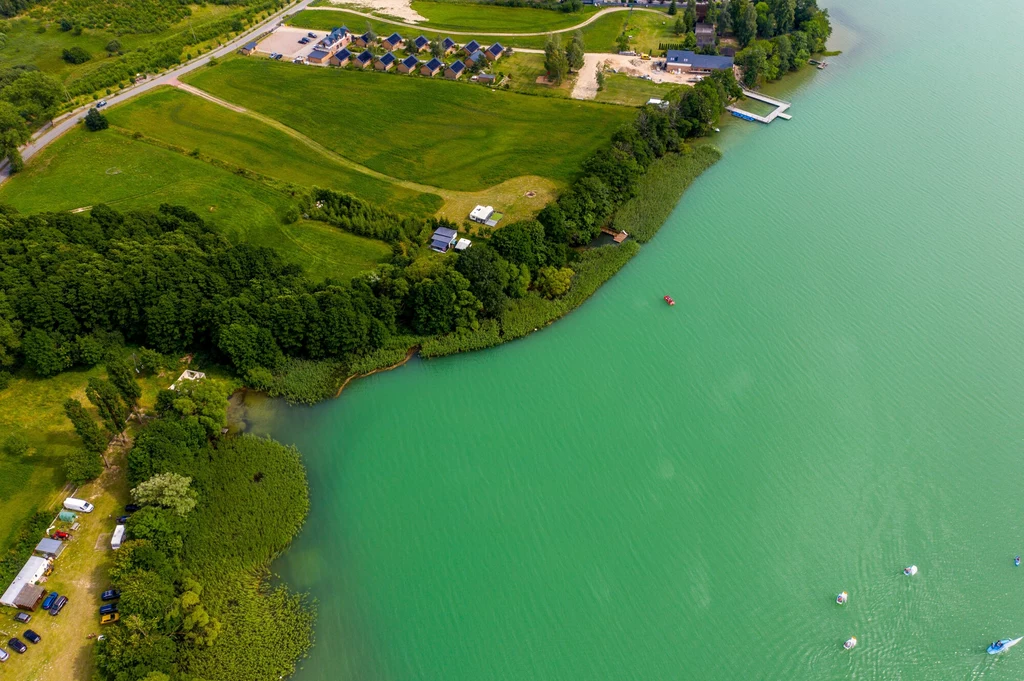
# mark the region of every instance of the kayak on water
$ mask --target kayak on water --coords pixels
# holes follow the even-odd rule
[[[988,646],[987,650],[988,654],[997,654],[1003,652],[1021,641],[1024,637],[1020,637],[1015,639],[1004,639],[994,642]]]
[[[1021,560],[1021,559],[1019,555],[1015,557],[1014,562],[1015,566],[1020,566]]]

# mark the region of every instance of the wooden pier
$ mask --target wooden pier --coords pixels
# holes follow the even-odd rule
[[[766,116],[761,116],[731,105],[725,108],[735,116],[747,120],[766,124],[770,123],[777,118],[782,118],[785,120],[791,120],[792,116],[785,112],[791,107],[791,103],[752,91],[744,89],[743,94],[748,98],[767,103],[776,107],[773,111]]]

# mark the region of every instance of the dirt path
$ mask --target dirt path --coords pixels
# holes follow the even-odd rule
[[[245,114],[250,113],[243,107],[239,106],[218,98],[208,93],[188,84],[181,82],[175,78],[166,83],[171,86],[207,100],[218,105],[238,113]]]
[[[581,23],[571,27],[546,31],[524,33],[464,31],[449,30],[429,25],[395,21],[369,13],[341,7],[319,6],[312,9],[334,11],[341,11],[380,21],[386,21],[394,25],[420,30],[428,29],[451,35],[482,37],[531,37],[544,36],[554,33],[563,33],[572,32],[587,26],[606,14],[625,11],[648,12],[659,14],[666,14],[658,10],[634,7],[620,7],[604,8],[592,15]]]
[[[599,66],[604,60],[607,55],[596,53],[588,53],[584,55],[584,66],[579,70],[575,84],[572,92],[571,97],[575,99],[594,99],[598,93],[597,75]]]

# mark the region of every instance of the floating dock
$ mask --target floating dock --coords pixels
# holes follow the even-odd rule
[[[791,107],[791,103],[752,91],[744,89],[743,94],[748,98],[767,103],[776,107],[774,110],[766,116],[760,116],[735,106],[728,106],[727,109],[735,116],[749,121],[767,124],[772,122],[776,118],[782,118],[785,120],[791,120],[792,116],[785,112]]]

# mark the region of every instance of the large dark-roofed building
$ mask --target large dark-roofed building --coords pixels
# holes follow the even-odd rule
[[[695,35],[698,48],[714,45],[716,36],[713,24],[697,23],[695,27]]]
[[[431,238],[430,249],[443,253],[448,251],[457,239],[457,231],[452,229],[440,227],[434,232]]]
[[[705,55],[697,54],[691,51],[669,50],[666,57],[666,71],[678,73],[687,72],[698,74],[707,74],[713,71],[733,68],[733,58],[713,55]]]

